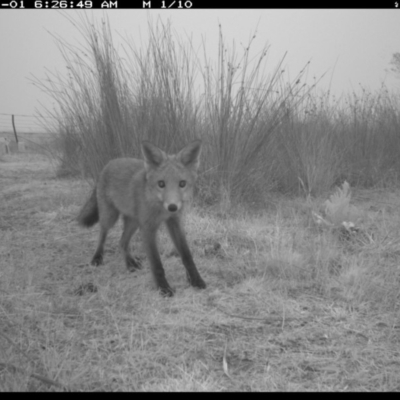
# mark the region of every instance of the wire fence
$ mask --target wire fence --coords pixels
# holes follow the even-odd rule
[[[0,113],[0,136],[16,142],[23,141],[30,143],[41,144],[55,137],[55,133],[52,133],[46,129],[46,122],[51,123],[51,117],[46,117],[22,114],[18,114]]]
[[[46,120],[51,120],[51,117],[41,117],[33,115],[18,114],[0,113],[0,133],[10,133],[14,132],[13,121],[12,121],[14,116],[14,123],[15,129],[17,133],[25,134],[34,133],[38,133],[41,135],[53,136],[44,127]]]
[[[7,146],[4,148],[0,149],[0,153],[7,152],[14,147],[28,149],[38,149],[50,143],[56,136],[56,132],[53,133],[46,129],[46,125],[51,126],[51,117],[46,117],[22,114],[18,114],[0,113],[0,140],[6,140],[6,142],[2,142],[2,147]]]

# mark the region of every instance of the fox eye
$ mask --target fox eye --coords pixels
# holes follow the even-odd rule
[[[161,181],[158,181],[158,185],[160,188],[164,188],[165,186],[165,182],[163,180],[159,180]]]
[[[181,180],[179,183],[179,185],[182,189],[183,188],[186,186],[186,181],[185,180]]]

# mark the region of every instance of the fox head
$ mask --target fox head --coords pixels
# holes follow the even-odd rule
[[[171,213],[179,212],[185,203],[191,195],[196,178],[200,160],[201,144],[201,140],[195,140],[187,145],[175,155],[169,155],[153,144],[147,141],[142,141],[142,151],[144,159],[144,164],[146,172],[146,177],[148,194],[153,198],[156,197],[162,204],[165,210]]]

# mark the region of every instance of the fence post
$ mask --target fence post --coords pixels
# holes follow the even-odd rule
[[[15,125],[14,118],[14,114],[12,114],[12,123],[15,137],[17,145],[18,143],[18,139],[16,130]]]

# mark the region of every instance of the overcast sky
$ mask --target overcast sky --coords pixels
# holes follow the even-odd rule
[[[130,37],[138,45],[147,38],[147,18],[169,20],[177,33],[191,35],[195,44],[205,37],[211,58],[215,58],[218,39],[218,23],[222,24],[222,30],[228,44],[235,40],[238,49],[241,43],[247,44],[257,25],[257,35],[253,48],[261,48],[267,43],[271,46],[269,60],[272,71],[281,57],[287,52],[285,63],[292,79],[310,59],[309,78],[329,72],[320,87],[328,87],[331,81],[331,91],[339,96],[345,92],[359,90],[360,84],[375,91],[384,81],[389,88],[399,90],[400,80],[387,72],[393,53],[400,52],[400,12],[396,10],[358,10],[298,10],[252,9],[232,10],[150,10],[130,9],[105,11],[99,10],[84,11],[73,10],[65,11],[69,17],[75,18],[83,13],[100,20],[106,14],[115,36]],[[74,26],[59,12],[51,10],[0,10],[0,132],[3,126],[1,114],[20,114],[33,115],[41,108],[40,103],[51,106],[50,99],[29,82],[28,78],[33,75],[39,78],[43,77],[46,69],[52,71],[64,71],[63,59],[51,34],[58,35],[68,42],[76,43],[81,37]]]

